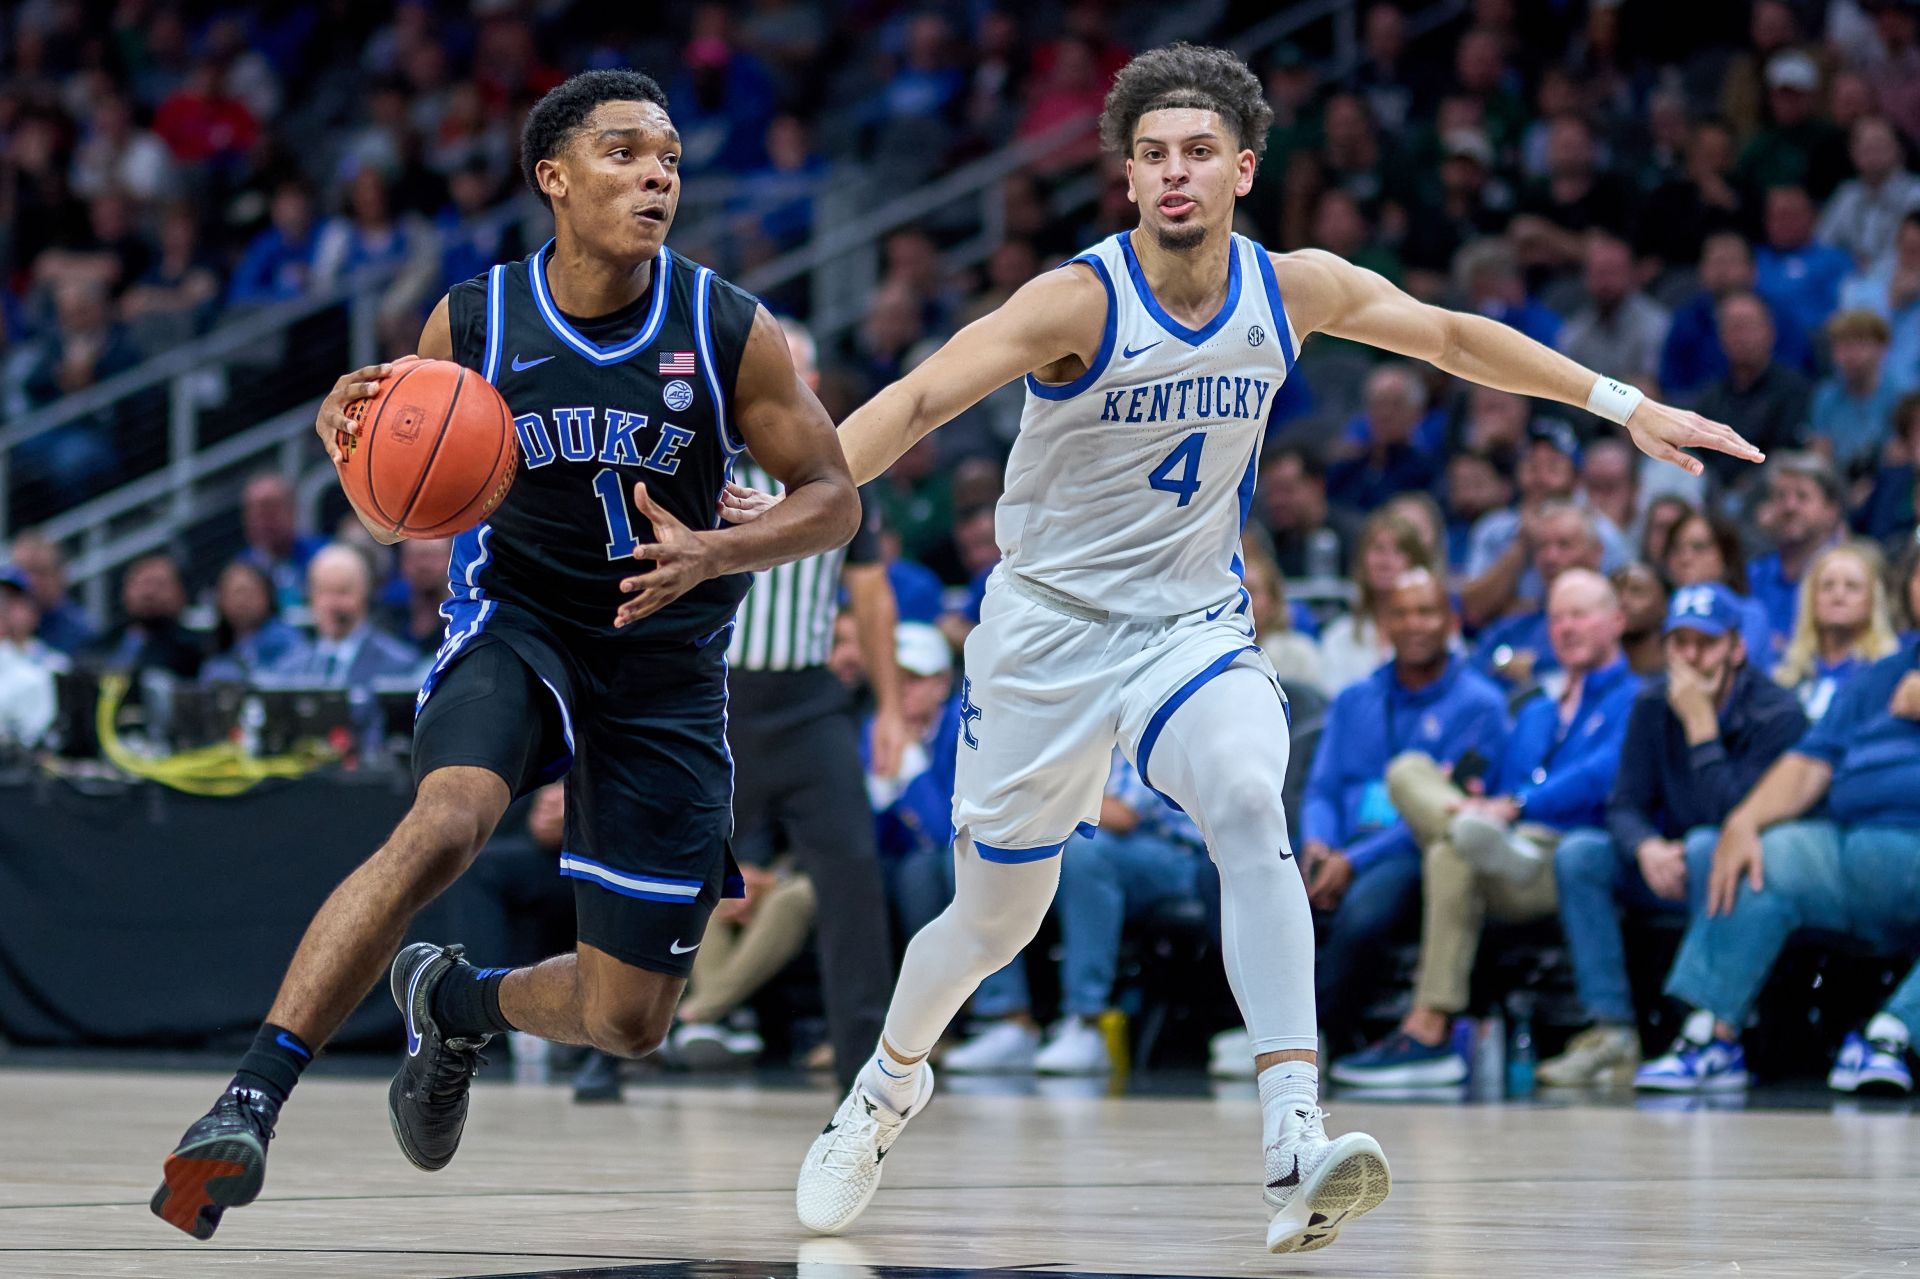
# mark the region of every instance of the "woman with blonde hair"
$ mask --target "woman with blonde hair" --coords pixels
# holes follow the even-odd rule
[[[1357,541],[1353,578],[1357,593],[1353,610],[1327,627],[1320,641],[1323,689],[1330,697],[1369,675],[1393,655],[1384,625],[1387,604],[1397,579],[1412,569],[1422,568],[1445,582],[1445,569],[1416,526],[1398,515],[1384,509],[1367,519]]]
[[[1294,629],[1283,574],[1264,541],[1250,530],[1242,539],[1243,580],[1248,591],[1256,641],[1275,668],[1283,688],[1292,689],[1303,684],[1320,690],[1322,681],[1320,651],[1310,637]]]
[[[1797,621],[1784,657],[1775,672],[1775,682],[1796,692],[1809,719],[1817,721],[1846,682],[1872,662],[1898,649],[1888,604],[1882,554],[1870,543],[1855,541],[1832,546],[1816,557],[1800,585]]]

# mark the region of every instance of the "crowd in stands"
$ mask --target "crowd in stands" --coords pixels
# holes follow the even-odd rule
[[[1468,1069],[1459,1027],[1486,922],[1559,921],[1587,1027],[1541,1077],[1708,1089],[1745,1082],[1739,1037],[1788,937],[1815,928],[1895,958],[1920,949],[1920,175],[1920,5],[1911,0],[1543,5],[1477,0],[1461,22],[1414,40],[1399,5],[1365,5],[1360,63],[1337,75],[1293,47],[1259,61],[1277,117],[1241,228],[1276,250],[1327,247],[1434,301],[1495,317],[1603,372],[1733,426],[1770,454],[1762,468],[1711,455],[1701,479],[1647,461],[1596,420],[1316,336],[1275,404],[1243,552],[1257,630],[1291,697],[1304,783],[1290,821],[1320,934],[1319,989],[1334,1078],[1353,1087],[1456,1082]],[[18,40],[0,118],[12,170],[7,322],[20,350],[45,350],[37,385],[70,390],[116,350],[142,286],[202,317],[369,264],[392,270],[435,219],[452,228],[505,190],[516,112],[565,64],[646,52],[640,36],[577,50],[556,29],[490,3],[450,25],[407,5],[373,29],[186,29],[169,10],[134,5],[108,45],[41,32],[26,76]],[[1090,113],[1124,52],[1094,5],[1074,5],[1044,43],[1011,11],[953,20],[905,10],[869,27],[799,4],[764,3],[735,18],[706,5],[665,58],[692,173],[750,175],[768,199],[751,234],[778,248],[807,236],[800,186],[849,154],[900,156],[936,122],[938,162]],[[30,739],[30,674],[78,657],[197,675],[347,680],[425,660],[438,642],[446,546],[370,547],[349,520],[335,532],[352,557],[298,525],[286,481],[265,475],[248,486],[245,551],[225,569],[152,557],[127,570],[116,629],[74,607],[50,543],[18,537],[0,584],[0,730]],[[1022,400],[1013,387],[921,443],[872,486],[901,617],[900,663],[926,687],[921,748],[899,778],[874,779],[875,815],[902,937],[943,904],[959,649],[997,557],[991,511]],[[1198,838],[1117,760],[1098,837],[1071,843],[1062,869],[1060,1023],[1043,1029],[1024,970],[995,976],[948,1060],[960,1069],[1100,1070],[1126,924],[1214,892]],[[837,418],[1078,243],[1131,225],[1122,174],[1103,161],[1101,199],[1084,225],[1049,216],[1049,170],[1016,175],[1003,190],[1005,238],[979,272],[949,273],[932,229],[889,236],[864,321],[822,352],[822,398]],[[257,107],[331,57],[350,70],[358,92],[307,112],[314,121],[366,115],[320,172],[289,174]],[[1621,919],[1648,916],[1685,931],[1666,993],[1694,1012],[1673,1052],[1644,1063]],[[1905,1055],[1920,1018],[1919,975],[1845,1044],[1834,1085],[1911,1086]],[[757,973],[790,948],[813,904],[776,869],[713,955]],[[1417,969],[1397,1026],[1363,1025],[1359,1014],[1390,972],[1391,942],[1417,943]],[[697,1043],[724,1045],[742,978],[696,979]],[[829,63],[855,105],[828,127],[798,96]],[[452,239],[436,287],[515,249]],[[263,228],[230,262],[198,253],[250,220]],[[213,608],[210,631],[187,630],[185,575]],[[145,219],[161,237],[135,253],[127,228]],[[834,667],[859,680],[846,628]],[[843,38],[881,60],[835,56]]]

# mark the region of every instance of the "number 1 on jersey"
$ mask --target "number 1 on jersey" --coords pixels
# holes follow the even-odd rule
[[[1150,475],[1149,484],[1152,489],[1177,494],[1179,508],[1188,505],[1202,484],[1198,477],[1200,460],[1205,441],[1205,433],[1195,432],[1181,441]]]
[[[609,561],[631,557],[638,544],[634,536],[620,473],[612,468],[603,468],[594,475],[592,486],[602,506],[609,537],[605,551]]]

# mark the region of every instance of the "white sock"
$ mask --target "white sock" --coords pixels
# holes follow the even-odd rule
[[[1318,1070],[1316,1065],[1301,1061],[1285,1061],[1269,1067],[1259,1073],[1257,1081],[1263,1120],[1263,1149],[1269,1148],[1279,1140],[1284,1116],[1291,1109],[1317,1107]]]
[[[868,1091],[897,1113],[905,1113],[919,1095],[924,1059],[909,1066],[902,1065],[881,1047],[861,1071],[860,1082]]]

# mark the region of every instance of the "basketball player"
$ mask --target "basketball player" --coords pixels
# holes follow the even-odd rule
[[[989,583],[980,624],[968,640],[955,806],[957,892],[951,905],[911,941],[877,1052],[805,1158],[796,1190],[800,1221],[822,1234],[845,1230],[873,1197],[887,1151],[934,1090],[925,1055],[981,979],[1013,958],[1033,936],[1058,885],[1060,852],[1077,831],[1097,821],[1110,750],[1118,742],[1145,781],[1196,818],[1221,873],[1225,969],[1253,1040],[1262,1109],[1269,1250],[1317,1250],[1388,1195],[1390,1172],[1377,1142],[1362,1133],[1328,1139],[1318,1107],[1312,921],[1281,807],[1289,728],[1274,672],[1256,645],[1236,549],[1251,496],[1263,423],[1303,339],[1317,331],[1430,361],[1456,377],[1590,409],[1622,425],[1645,452],[1700,472],[1681,447],[1704,446],[1756,461],[1760,455],[1730,430],[1646,399],[1490,320],[1423,305],[1371,273],[1320,250],[1276,255],[1231,232],[1236,200],[1248,194],[1271,118],[1255,77],[1229,52],[1180,44],[1136,57],[1117,77],[1100,124],[1105,144],[1123,154],[1140,224],[1035,279],[849,418],[840,432],[856,481],[872,480],[919,439],[1013,378],[1026,376],[1027,400],[996,521],[1003,558]]]
[[[491,520],[456,539],[445,639],[421,690],[413,756],[417,799],[386,844],[331,894],[302,940],[269,1014],[228,1089],[169,1158],[151,1210],[197,1239],[211,1236],[224,1210],[257,1197],[275,1116],[306,1065],[391,961],[390,987],[406,1021],[407,1054],[388,1094],[391,1125],[405,1156],[425,1171],[444,1167],[458,1148],[479,1048],[508,1029],[640,1057],[659,1045],[728,872],[732,770],[724,738],[725,650],[749,572],[844,545],[859,525],[860,505],[827,414],[796,376],[781,327],[753,298],[664,246],[679,197],[680,141],[656,82],[632,71],[597,70],[568,79],[531,109],[523,137],[524,176],[555,213],[555,238],[529,258],[454,287],[429,317],[418,355],[458,361],[495,383],[514,413],[523,469]],[[396,953],[413,914],[465,870],[512,799],[564,774],[568,798],[560,873],[575,880],[578,949],[526,969],[475,968],[456,947],[417,942]],[[729,469],[746,449],[787,492],[773,520],[716,528]],[[323,403],[315,427],[332,455],[348,402],[372,395],[391,364],[346,374]]]

